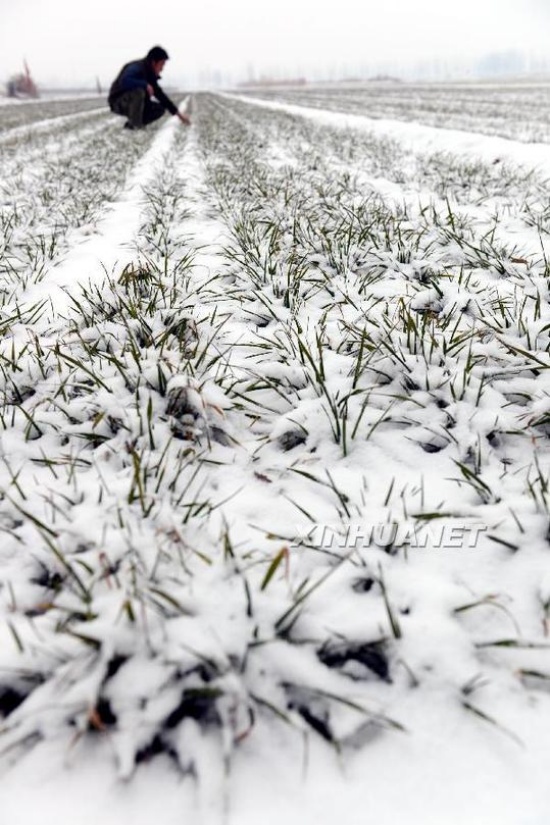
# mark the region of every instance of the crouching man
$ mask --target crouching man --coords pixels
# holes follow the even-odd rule
[[[168,57],[167,53],[161,46],[154,46],[148,53],[145,58],[125,64],[112,84],[108,98],[109,106],[112,112],[126,117],[125,129],[140,129],[158,119],[167,111],[176,116],[186,125],[190,125],[190,119],[179,111],[177,107],[163,91],[158,82]]]

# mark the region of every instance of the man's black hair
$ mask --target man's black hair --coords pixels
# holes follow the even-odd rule
[[[169,58],[168,54],[165,49],[159,46],[155,46],[150,49],[146,57],[148,61],[154,62],[162,60],[168,60]]]

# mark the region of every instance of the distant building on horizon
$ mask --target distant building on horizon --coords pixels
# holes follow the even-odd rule
[[[285,79],[270,77],[261,77],[257,79],[248,79],[237,84],[239,88],[248,87],[263,87],[286,86],[302,86],[307,84],[308,82],[305,77],[291,78],[283,78]]]

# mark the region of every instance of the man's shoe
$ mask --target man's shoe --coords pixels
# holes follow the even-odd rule
[[[123,128],[131,130],[135,130],[136,128],[130,121],[126,121]]]

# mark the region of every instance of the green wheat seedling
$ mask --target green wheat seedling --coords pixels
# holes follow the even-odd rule
[[[181,130],[140,195],[141,223],[130,263],[66,289],[70,307],[62,319],[46,305],[27,306],[22,291],[66,253],[76,232],[92,232],[103,206],[153,139],[145,130],[131,141],[107,121],[28,140],[5,165],[11,211],[2,208],[0,416],[2,431],[0,518],[3,560],[0,602],[7,645],[28,678],[0,669],[1,749],[36,740],[42,730],[74,730],[77,738],[100,737],[111,741],[120,775],[128,779],[143,762],[164,753],[183,775],[202,772],[188,728],[204,732],[229,773],[236,749],[261,726],[282,723],[281,735],[314,736],[341,756],[376,735],[399,729],[404,690],[439,678],[432,633],[451,631],[437,651],[454,657],[453,634],[459,631],[471,658],[464,673],[456,660],[449,678],[466,710],[480,720],[484,705],[472,700],[471,667],[500,684],[521,668],[487,658],[507,643],[506,629],[483,648],[465,619],[488,606],[493,620],[511,618],[463,567],[451,584],[457,600],[448,605],[450,558],[432,565],[428,541],[415,548],[432,523],[462,518],[493,526],[482,550],[498,580],[497,550],[512,549],[519,574],[535,517],[542,542],[548,519],[545,377],[548,366],[548,268],[539,248],[528,255],[509,242],[511,227],[544,201],[538,181],[515,168],[451,155],[425,156],[393,139],[357,130],[342,130],[224,96],[198,95],[190,134]],[[408,542],[350,541],[350,526],[410,527]],[[405,664],[405,645],[426,662],[426,670]],[[25,191],[20,150],[34,169]],[[440,96],[419,107],[437,119]],[[527,438],[536,438],[537,457],[524,455]],[[514,602],[527,598],[518,574]],[[127,684],[136,685],[136,702],[129,702]],[[14,698],[6,714],[4,685]],[[63,147],[59,159],[49,138]]]

